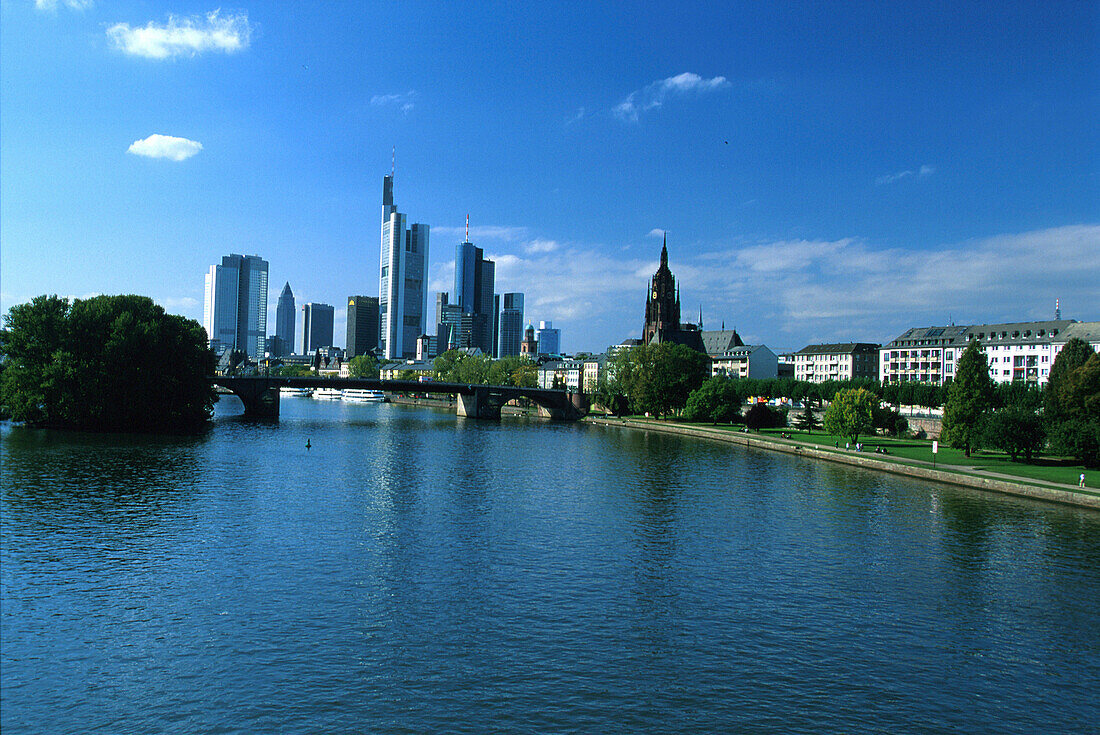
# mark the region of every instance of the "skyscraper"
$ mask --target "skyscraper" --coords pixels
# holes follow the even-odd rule
[[[425,224],[414,224],[406,230],[406,216],[398,211],[393,201],[393,174],[384,177],[381,240],[379,307],[381,326],[381,345],[385,357],[391,360],[415,357],[417,337],[425,332],[426,293],[426,273],[429,249],[429,227]]]
[[[352,296],[348,298],[347,315],[346,349],[348,358],[367,354],[378,348],[380,339],[380,325],[379,302],[378,297]]]
[[[449,294],[445,292],[439,292],[436,299],[437,350],[441,353],[449,349],[465,348],[474,346],[472,339],[472,316],[465,312],[456,304],[449,303]]]
[[[203,322],[212,349],[219,353],[229,350],[241,350],[254,359],[262,358],[266,350],[268,280],[268,262],[257,256],[245,256],[232,254],[222,258],[222,264],[211,266],[205,277],[204,312]]]
[[[286,282],[278,300],[276,316],[276,328],[277,348],[272,350],[273,355],[280,356],[293,352],[295,335],[296,315],[294,296],[288,282]]]
[[[334,307],[327,304],[310,302],[302,306],[303,318],[302,345],[302,354],[308,354],[314,352],[317,348],[333,346]]]
[[[536,336],[539,354],[560,354],[560,329],[552,328],[552,321],[540,321]]]
[[[520,293],[504,293],[503,298],[503,304],[499,318],[499,357],[520,355],[520,344],[523,338],[523,327],[524,295]]]
[[[467,236],[466,241],[456,246],[455,271],[455,292],[457,305],[472,318],[471,346],[479,347],[484,354],[492,355],[494,351],[493,339],[495,328],[494,294],[495,278],[495,263],[485,258],[483,250],[470,243]]]

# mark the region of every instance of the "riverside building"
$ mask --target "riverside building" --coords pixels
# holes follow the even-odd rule
[[[219,355],[230,350],[242,350],[252,359],[262,359],[266,351],[268,280],[268,262],[256,255],[250,256],[232,254],[222,258],[221,264],[211,266],[205,277],[204,309],[203,324],[208,336],[210,347]]]
[[[878,365],[879,345],[871,343],[833,343],[808,345],[794,354],[794,379],[817,383],[833,380],[846,380],[858,378],[878,379]]]
[[[957,360],[972,338],[977,340],[988,359],[990,375],[996,382],[1005,383],[1019,380],[1043,384],[1048,380],[1050,368],[1058,353],[1068,340],[1078,336],[1095,348],[1100,347],[1100,322],[1079,322],[1075,320],[1053,320],[1047,321],[913,328],[905,332],[879,350],[879,379],[883,382],[915,382],[941,384],[954,377]]]
[[[379,307],[380,317],[380,343],[385,359],[404,359],[415,357],[418,337],[425,332],[425,317],[427,306],[426,275],[429,250],[429,225],[416,223],[406,229],[406,215],[398,211],[393,199],[393,173],[384,177],[381,236]]]

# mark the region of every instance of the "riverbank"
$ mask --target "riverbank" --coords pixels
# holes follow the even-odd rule
[[[622,419],[589,416],[586,421],[596,425],[629,428],[710,439],[727,443],[803,456],[900,475],[994,492],[1032,498],[1100,510],[1100,492],[1047,481],[1011,477],[987,471],[977,472],[954,466],[949,469],[929,467],[923,461],[828,448],[801,442],[796,438],[786,439],[751,433],[744,433],[715,428],[641,419]]]

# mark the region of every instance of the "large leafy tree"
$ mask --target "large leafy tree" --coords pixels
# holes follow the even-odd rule
[[[197,322],[166,313],[148,297],[126,295],[122,296],[99,296],[70,303],[65,299],[43,296],[12,308],[6,316],[2,344],[5,367],[0,384],[0,402],[7,406],[13,419],[33,425],[112,431],[189,431],[198,429],[209,420],[215,395],[208,378],[214,370],[213,354],[207,349],[205,332]]]
[[[1031,462],[1033,455],[1041,450],[1045,437],[1045,433],[1042,421],[1036,412],[1021,405],[1012,405],[993,412],[988,418],[984,427],[984,442],[989,446],[1005,451],[1014,463],[1022,454],[1027,462]]]
[[[957,361],[955,378],[949,389],[942,422],[942,439],[953,447],[964,449],[965,456],[969,457],[973,448],[979,444],[984,430],[983,424],[993,402],[994,388],[989,372],[987,359],[976,340],[972,339]]]
[[[357,378],[378,378],[380,373],[377,359],[371,355],[359,355],[349,359],[348,366],[348,373],[350,377]]]
[[[1051,367],[1047,382],[1043,392],[1043,414],[1049,428],[1053,430],[1056,425],[1073,417],[1077,411],[1071,395],[1066,389],[1066,385],[1075,371],[1084,366],[1095,353],[1090,344],[1079,338],[1070,338],[1058,353]]]
[[[870,432],[873,427],[873,414],[879,400],[875,394],[864,388],[838,390],[823,417],[824,428],[828,433],[849,438],[852,443],[857,443],[860,435]]]
[[[1056,387],[1056,404],[1060,413],[1060,420],[1050,423],[1051,443],[1054,451],[1075,457],[1089,466],[1100,464],[1100,354],[1092,354],[1084,364],[1078,367],[1062,379]]]
[[[686,402],[683,417],[690,421],[709,421],[713,423],[729,423],[740,415],[741,402],[733,380],[723,376],[715,376],[707,380],[690,394]]]
[[[619,353],[613,361],[612,371],[629,400],[632,410],[637,413],[650,413],[658,417],[669,414],[684,407],[691,392],[700,386],[707,377],[708,357],[683,345],[668,343],[655,345],[640,345]]]

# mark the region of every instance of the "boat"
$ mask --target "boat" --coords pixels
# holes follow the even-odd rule
[[[290,396],[307,397],[311,396],[313,389],[309,388],[281,387],[279,390],[281,396]]]
[[[338,399],[342,398],[343,390],[336,388],[316,388],[312,394],[313,398],[324,399]]]
[[[345,389],[342,393],[343,400],[354,402],[383,402],[386,400],[384,392],[379,390],[359,389]]]

